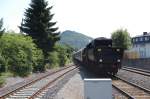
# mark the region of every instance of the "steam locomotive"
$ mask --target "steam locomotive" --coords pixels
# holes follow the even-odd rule
[[[84,66],[89,69],[95,72],[95,73],[104,74],[110,74],[115,75],[118,71],[119,68],[121,68],[121,64],[123,56],[123,51],[125,51],[121,48],[117,47],[112,47],[112,39],[109,39],[102,37],[98,38],[97,38],[91,41],[85,48],[81,49],[80,50],[73,54],[73,57],[74,61],[79,62]]]

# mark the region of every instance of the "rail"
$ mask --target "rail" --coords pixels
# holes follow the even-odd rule
[[[113,84],[112,84],[114,88],[115,88],[119,91],[124,95],[130,99],[139,99],[136,97],[140,97],[142,99],[145,97],[148,98],[146,99],[150,98],[150,90],[142,87],[133,83],[121,78],[117,76],[114,76],[119,80],[113,80]]]
[[[54,71],[41,76],[36,79],[34,79],[30,81],[25,82],[25,84],[23,81],[23,84],[19,84],[21,85],[14,87],[16,88],[9,88],[9,87],[5,89],[4,93],[3,90],[1,90],[0,95],[0,99],[3,98],[4,98],[18,91],[19,90],[20,90],[35,83],[47,77],[57,73],[66,69],[69,68],[74,67],[72,66],[68,66],[63,68],[62,68],[58,70],[54,70]]]
[[[150,71],[146,70],[140,69],[129,67],[124,66],[123,65],[122,70],[124,70],[136,73],[141,74],[145,76],[150,76]]]

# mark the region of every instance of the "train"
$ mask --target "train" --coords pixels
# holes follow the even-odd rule
[[[121,64],[123,56],[124,49],[119,47],[113,47],[112,44],[112,39],[109,39],[104,37],[100,37],[98,38],[97,38],[93,40],[88,44],[87,44],[85,48],[79,50],[73,54],[73,59],[75,63],[80,63],[80,64],[88,69],[89,69],[95,72],[96,73],[104,75],[107,74],[115,75],[121,67]]]

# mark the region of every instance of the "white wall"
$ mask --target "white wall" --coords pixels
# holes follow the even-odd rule
[[[150,43],[146,43],[144,44],[137,44],[133,46],[132,47],[129,51],[135,51],[139,53],[141,59],[142,58],[150,58]]]
[[[150,56],[150,44],[146,44],[146,55],[148,59]]]

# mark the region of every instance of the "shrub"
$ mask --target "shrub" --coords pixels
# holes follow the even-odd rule
[[[6,82],[4,78],[2,77],[0,77],[0,87],[2,87],[5,83]]]
[[[4,58],[5,56],[5,58],[8,62],[8,69],[15,74],[21,76],[26,76],[32,72],[33,66],[37,64],[36,62],[38,61],[38,56],[36,60],[35,56],[37,56],[34,54],[38,53],[39,49],[38,51],[35,45],[30,37],[19,34],[13,34],[7,33],[5,34],[4,34],[0,40],[1,46],[1,53]]]
[[[49,53],[48,61],[49,59],[49,64],[46,65],[46,67],[50,69],[51,68],[58,67],[59,65],[59,63],[58,52],[54,51],[52,52]]]
[[[3,72],[4,72],[8,69],[7,68],[6,65],[7,67],[7,62],[4,57],[0,54],[0,73]]]
[[[70,47],[66,45],[61,45],[57,44],[55,47],[56,51],[58,52],[59,64],[60,66],[64,66],[67,62],[69,62],[70,59],[71,61],[71,56],[73,49]]]
[[[35,48],[34,49],[32,53],[33,53],[33,72],[41,71],[45,71],[46,67],[45,69],[44,60],[44,58],[42,50]]]

